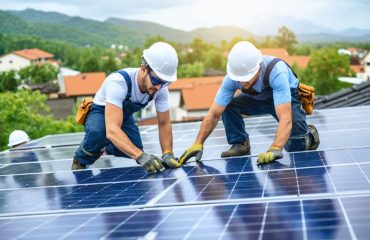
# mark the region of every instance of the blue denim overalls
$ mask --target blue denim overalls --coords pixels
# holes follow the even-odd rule
[[[118,149],[106,138],[105,115],[105,106],[93,104],[88,114],[85,124],[85,136],[79,147],[75,153],[75,158],[81,163],[89,165],[94,163],[101,155],[104,151],[105,147],[106,152],[115,156],[130,157]],[[119,72],[124,78],[127,84],[128,89],[126,98],[123,102],[122,108],[123,112],[123,120],[121,128],[135,146],[142,150],[143,146],[138,127],[135,122],[133,114],[146,106],[152,99],[151,96],[146,104],[134,103],[130,99],[131,95],[132,83],[130,76],[125,71],[121,70]]]
[[[223,125],[224,123],[228,144],[242,143],[249,139],[249,135],[245,130],[245,124],[241,115],[241,114],[252,115],[271,114],[277,121],[278,119],[273,100],[273,93],[271,87],[265,87],[261,93],[242,93],[234,98],[227,106],[222,115]],[[284,147],[286,151],[303,151],[308,149],[310,142],[309,134],[305,115],[303,110],[301,107],[300,97],[297,88],[291,88],[292,127],[291,135]]]

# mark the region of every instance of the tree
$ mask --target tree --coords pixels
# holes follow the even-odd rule
[[[289,53],[291,53],[294,47],[294,46],[297,42],[295,35],[295,34],[286,27],[284,26],[283,26],[278,29],[278,33],[276,37],[275,37],[278,48],[279,47],[285,48]]]
[[[82,63],[81,68],[79,70],[82,72],[96,72],[100,70],[100,64],[96,56],[92,56],[85,58],[85,59]]]
[[[0,74],[0,92],[13,91],[13,92],[17,91],[18,84],[19,84],[16,76],[16,72],[13,70],[10,71],[1,73]]]
[[[1,108],[0,121],[0,149],[6,149],[9,134],[14,130],[19,129],[26,131],[32,139],[37,138],[50,134],[53,134],[71,132],[82,131],[82,127],[72,122],[71,118],[67,121],[62,121],[54,120],[51,115],[42,115],[41,112],[48,112],[49,110],[46,104],[47,95],[43,95],[38,91],[19,91],[15,93],[10,92],[0,93],[0,104]]]
[[[301,81],[314,86],[316,90],[316,94],[329,94],[337,91],[345,87],[351,86],[350,84],[338,81],[338,77],[345,76],[350,76],[352,73],[349,63],[349,57],[344,55],[339,55],[336,49],[324,49],[316,51],[312,54],[311,59],[306,69],[302,72],[302,76],[300,76]]]
[[[101,70],[105,72],[107,75],[113,72],[113,71],[117,71],[119,68],[118,64],[114,56],[110,55],[102,62],[101,66]]]
[[[29,84],[40,84],[45,83],[51,80],[53,80],[57,78],[57,68],[52,65],[48,64],[44,64],[40,65],[36,64],[31,64],[30,66],[20,69],[18,72],[20,79],[21,80]]]
[[[200,77],[203,75],[204,71],[204,64],[201,62],[197,62],[190,64],[191,63],[185,64],[183,64],[178,67],[178,78],[195,77]]]

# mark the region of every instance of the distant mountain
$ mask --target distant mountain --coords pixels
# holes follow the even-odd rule
[[[309,21],[305,20],[297,19],[290,17],[264,17],[250,22],[243,25],[243,28],[247,29],[253,33],[261,35],[277,35],[278,30],[281,26],[285,26],[292,31],[297,35],[303,34],[322,33],[328,33],[330,34],[335,33],[335,30],[328,28],[322,27]]]
[[[329,28],[323,28],[308,21],[282,17],[278,18],[262,18],[254,21],[241,27],[231,26],[218,26],[211,28],[199,28],[189,32],[164,26],[159,24],[145,21],[138,21],[115,18],[109,18],[104,21],[99,21],[77,17],[73,17],[56,12],[47,12],[30,9],[20,11],[0,11],[0,33],[33,35],[47,39],[53,39],[60,40],[76,44],[81,46],[92,45],[98,45],[107,47],[113,44],[120,44],[132,47],[137,46],[142,46],[148,37],[160,35],[169,40],[182,43],[190,42],[195,37],[199,37],[208,42],[218,43],[223,40],[229,41],[235,37],[241,37],[245,38],[252,37],[256,39],[261,39],[260,35],[265,35],[267,34],[276,35],[278,28],[284,25],[295,33],[299,41],[309,41],[313,42],[322,41],[370,41],[370,29],[349,29],[341,32],[337,32]]]
[[[230,40],[234,38],[235,37],[240,37],[247,38],[252,37],[256,38],[256,36],[255,36],[249,32],[241,28],[234,26],[215,26],[217,27],[209,28],[199,28],[194,30],[190,32],[192,38],[196,37],[200,37],[205,40],[209,42],[215,42],[219,43],[223,40]]]
[[[338,41],[347,41],[354,42],[358,41],[362,42],[366,41],[370,41],[369,35],[370,33],[370,29],[364,29],[352,28],[341,31],[335,31],[334,29],[323,27],[306,20],[302,20],[289,17],[266,17],[243,25],[243,28],[248,30],[252,33],[262,35],[277,35],[278,30],[281,26],[285,26],[294,33],[299,41],[303,41],[318,42],[323,41],[327,42]]]
[[[137,31],[139,30],[143,32],[147,35],[149,36],[153,36],[160,35],[166,39],[177,42],[186,42],[191,41],[191,37],[188,32],[168,27],[155,23],[144,21],[129,20],[117,18],[108,18],[105,22],[110,24],[114,24],[118,26],[127,28],[132,30],[133,31]]]

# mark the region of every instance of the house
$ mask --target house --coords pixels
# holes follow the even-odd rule
[[[95,95],[98,90],[105,79],[107,75],[103,72],[91,72],[89,73],[82,73],[77,75],[65,76],[64,79],[64,85],[65,93],[64,91],[65,96],[70,97],[75,97],[76,99],[79,97],[91,96]]]
[[[224,76],[215,76],[211,77],[207,77],[185,78],[179,79],[168,86],[169,92],[170,116],[172,121],[184,121],[199,120],[203,118],[206,114],[213,101],[218,89],[222,82]],[[141,124],[148,122],[152,123],[155,122],[156,114],[154,103],[150,103],[141,113]]]
[[[57,67],[60,64],[56,61],[52,59],[54,55],[45,51],[35,48],[31,49],[25,49],[11,52],[0,57],[0,72],[6,72],[12,70],[16,70],[16,71],[29,66],[32,64],[39,64],[48,63],[53,65]]]
[[[363,60],[363,64],[364,72],[363,78],[367,80],[370,80],[370,51]]]
[[[283,48],[262,48],[260,49],[263,55],[267,55],[276,57],[281,59],[285,61],[290,65],[295,65],[300,68],[306,68],[310,59],[310,57],[308,56],[304,56],[296,55],[290,56],[288,52]]]
[[[331,94],[326,96],[322,96],[315,99],[315,109],[338,108],[346,107],[359,106],[370,105],[370,81],[366,81],[364,82],[350,87]]]

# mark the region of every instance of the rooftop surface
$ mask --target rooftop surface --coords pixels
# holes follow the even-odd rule
[[[83,137],[83,133],[52,135],[33,141],[21,150],[0,153],[0,213],[1,239],[200,239],[369,239],[370,213],[370,106],[317,110],[307,120],[316,125],[321,136],[321,145],[317,151],[285,153],[284,158],[269,165],[256,166],[256,154],[267,149],[273,140],[277,124],[272,117],[264,116],[245,119],[246,129],[250,135],[252,147],[252,156],[220,159],[220,153],[228,148],[222,121],[205,143],[204,160],[200,163],[190,162],[182,168],[149,175],[132,160],[107,155],[100,158],[90,169],[73,172],[69,170],[74,152]],[[184,150],[193,143],[201,122],[173,124],[175,155],[180,156]],[[157,126],[140,127],[145,152],[161,156]]]

